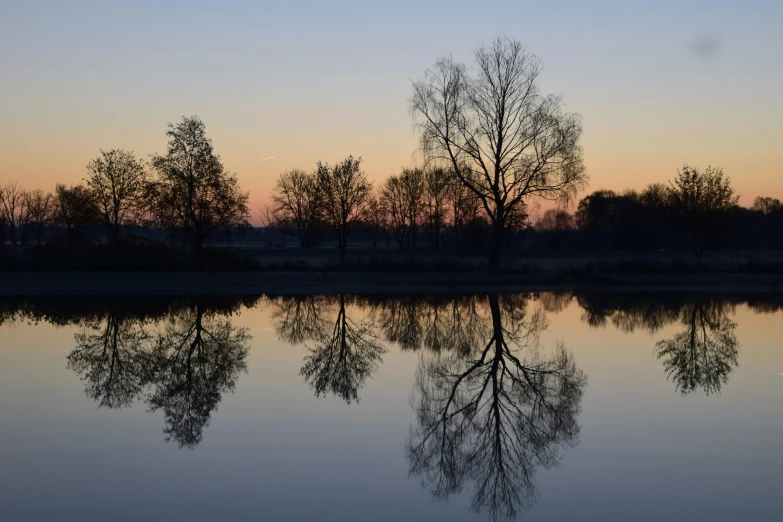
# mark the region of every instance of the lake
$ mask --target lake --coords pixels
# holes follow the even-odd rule
[[[0,514],[1,520],[291,520],[295,521],[668,520],[780,520],[783,515],[783,299],[781,295],[574,293],[379,296],[370,295],[256,296],[188,299],[142,298],[8,298],[0,302]]]

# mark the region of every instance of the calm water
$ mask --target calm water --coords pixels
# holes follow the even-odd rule
[[[780,298],[649,295],[543,295],[408,296],[404,297],[325,296],[143,301],[126,299],[4,301],[0,310],[0,520],[387,520],[391,521],[534,520],[780,520],[783,514],[783,325]]]

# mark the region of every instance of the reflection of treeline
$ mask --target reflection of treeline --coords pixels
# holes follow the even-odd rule
[[[181,447],[195,447],[224,393],[233,391],[239,374],[245,370],[250,337],[248,330],[232,326],[230,316],[242,306],[253,306],[258,299],[219,298],[214,300],[196,299],[174,301],[121,299],[89,301],[40,299],[5,303],[4,318],[27,321],[44,321],[59,325],[74,324],[81,328],[74,336],[75,346],[68,356],[68,367],[79,375],[85,383],[85,393],[102,407],[115,408],[128,407],[136,401],[143,401],[151,411],[161,410],[164,416],[166,440],[175,440]]]
[[[39,296],[35,297],[5,297],[0,300],[0,324],[7,321],[44,322],[57,325],[82,324],[104,320],[109,316],[144,321],[155,321],[191,308],[197,304],[204,310],[214,314],[223,315],[235,313],[244,307],[254,307],[260,300],[262,296],[216,296],[192,298],[184,297],[148,296],[142,297],[133,296],[111,297],[54,297]]]

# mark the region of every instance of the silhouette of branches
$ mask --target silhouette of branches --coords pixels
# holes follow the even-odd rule
[[[565,448],[577,444],[579,428],[576,420],[587,379],[561,344],[552,358],[543,358],[539,352],[540,333],[547,325],[542,310],[528,315],[519,302],[502,302],[497,296],[489,296],[492,331],[489,341],[476,346],[468,355],[450,351],[429,362],[422,359],[415,386],[416,425],[411,431],[406,449],[411,474],[419,476],[435,498],[444,500],[461,491],[468,482],[474,486],[471,508],[477,512],[486,510],[491,519],[512,518],[535,501],[536,489],[533,480],[536,468],[556,465]]]
[[[739,345],[735,333],[736,323],[728,319],[727,306],[714,302],[700,302],[684,306],[679,316],[686,329],[671,338],[659,341],[656,345],[656,356],[663,361],[667,377],[673,380],[677,389],[683,394],[693,393],[697,388],[703,389],[707,394],[719,392],[723,384],[728,383],[728,375],[738,364],[738,353]]]
[[[345,296],[341,294],[339,298],[339,306],[337,316],[331,331],[322,330],[318,336],[316,346],[310,350],[304,361],[300,373],[315,391],[316,397],[331,393],[350,403],[359,400],[358,391],[363,385],[366,379],[376,371],[385,350],[374,335],[370,324],[361,322],[357,323],[351,320],[346,313]]]

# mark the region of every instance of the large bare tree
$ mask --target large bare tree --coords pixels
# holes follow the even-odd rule
[[[159,201],[156,207],[169,216],[190,235],[198,269],[202,268],[203,261],[202,254],[204,240],[216,230],[246,225],[248,221],[248,193],[242,192],[236,176],[225,170],[219,156],[214,153],[211,139],[206,135],[204,122],[196,116],[184,118],[177,124],[169,124],[166,134],[169,140],[167,155],[153,155],[152,164],[158,175],[156,186]]]
[[[121,226],[133,217],[136,212],[144,207],[146,200],[145,196],[148,182],[146,170],[142,162],[131,152],[119,149],[115,149],[107,152],[101,151],[101,155],[88,163],[87,168],[89,177],[85,180],[100,211],[109,241],[115,244],[119,239]]]
[[[493,233],[490,261],[492,268],[499,265],[507,216],[529,196],[537,196],[548,199],[567,199],[586,183],[587,178],[579,142],[582,132],[580,116],[565,112],[562,99],[558,96],[541,94],[537,84],[542,68],[541,62],[518,42],[507,38],[498,38],[489,46],[483,46],[476,50],[474,67],[470,69],[450,57],[439,58],[421,81],[414,81],[410,107],[420,133],[422,150],[428,163],[451,165],[456,176],[480,201],[492,225]]]
[[[318,185],[318,177],[316,172],[306,172],[297,168],[283,173],[279,177],[271,195],[272,205],[271,210],[266,220],[270,226],[295,235],[299,241],[301,247],[308,247],[313,246],[322,212],[321,205],[322,198]]]

